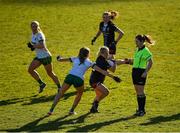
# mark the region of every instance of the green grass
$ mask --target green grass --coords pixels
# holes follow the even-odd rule
[[[180,31],[179,25],[180,15],[180,0],[107,0],[95,2],[96,0],[39,0],[40,1],[32,0],[0,0],[0,81],[0,131],[60,131],[64,132],[69,131],[73,132],[86,131],[95,131],[99,132],[108,131],[110,132],[123,131],[127,132],[132,131],[169,131],[180,131],[180,75],[180,45],[179,35]],[[41,94],[37,94],[38,85],[29,75],[27,71],[28,66],[35,55],[26,47],[26,43],[29,39],[31,32],[29,24],[33,20],[38,20],[47,39],[47,45],[53,56],[54,70],[62,83],[71,66],[70,63],[57,63],[55,59],[56,55],[60,54],[67,57],[78,55],[78,50],[83,46],[88,46],[91,50],[91,59],[95,60],[98,49],[102,44],[102,36],[97,40],[96,45],[91,46],[90,41],[97,31],[99,23],[101,19],[102,12],[109,9],[113,9],[119,11],[120,17],[114,21],[126,34],[119,43],[116,58],[132,57],[135,48],[134,39],[135,35],[139,33],[152,35],[156,41],[156,45],[150,48],[153,54],[154,64],[149,74],[146,87],[147,101],[146,109],[148,113],[143,117],[137,118],[131,117],[136,108],[136,97],[131,78],[131,66],[119,66],[115,74],[122,77],[123,83],[117,84],[107,77],[105,83],[110,90],[110,95],[100,103],[100,113],[94,114],[89,114],[88,112],[95,95],[94,91],[89,86],[88,82],[91,69],[86,74],[86,90],[79,105],[76,110],[79,115],[73,116],[66,116],[75,96],[75,90],[73,87],[66,93],[65,98],[61,100],[56,109],[55,114],[48,118],[44,117],[51,105],[56,91],[56,87],[52,81],[47,75],[43,67],[39,67],[38,71],[42,78],[47,84],[46,90]]]

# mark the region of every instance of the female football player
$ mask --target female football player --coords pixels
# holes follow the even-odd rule
[[[90,83],[91,87],[93,87],[96,94],[96,96],[95,96],[93,104],[90,110],[91,113],[95,113],[98,112],[98,108],[99,102],[103,99],[109,94],[109,90],[108,89],[103,83],[105,79],[105,76],[107,75],[104,75],[95,70],[93,70],[90,77]],[[108,60],[109,52],[109,51],[108,47],[104,46],[100,48],[97,59],[96,60],[96,64],[97,66],[105,71],[109,70],[108,69],[112,72],[115,72],[116,67],[116,63],[110,60]],[[119,82],[121,81],[120,79]],[[123,62],[122,60],[121,62]]]
[[[36,56],[31,63],[28,69],[28,71],[30,74],[39,84],[40,85],[39,92],[40,93],[42,92],[46,85],[41,79],[39,75],[35,69],[39,67],[42,63],[49,77],[53,78],[52,79],[56,84],[59,90],[60,86],[60,84],[58,78],[53,71],[52,61],[51,54],[47,48],[46,45],[45,37],[43,33],[40,28],[39,23],[40,22],[34,21],[31,22],[31,26],[32,34],[31,41],[27,44],[28,46],[32,51],[35,50],[36,54]]]
[[[103,34],[104,42],[104,46],[107,46],[109,49],[109,55],[110,53],[109,57],[110,59],[114,58],[114,56],[116,53],[116,46],[117,44],[124,34],[124,32],[114,24],[111,20],[113,20],[117,17],[118,13],[119,12],[113,11],[107,11],[103,13],[102,18],[103,16],[103,20],[99,25],[99,29],[96,35],[92,40],[92,46],[96,40],[101,34],[102,32]],[[115,39],[115,32],[119,33],[118,34],[118,36],[116,40]]]
[[[134,58],[132,59],[126,59],[126,64],[131,64],[133,65],[132,74],[132,78],[135,90],[136,90],[137,98],[138,108],[136,111],[135,115],[139,116],[143,116],[146,112],[145,112],[146,94],[145,96],[144,88],[146,81],[147,75],[152,66],[153,63],[152,58],[152,54],[149,49],[145,46],[145,42],[146,42],[151,45],[155,44],[154,43],[154,42],[150,36],[148,35],[138,35],[135,37],[135,41],[137,48],[134,54]],[[118,65],[118,62],[117,63]]]
[[[92,63],[89,59],[89,52],[90,52],[89,48],[84,47],[82,48],[81,48],[79,52],[78,57],[65,58],[61,58],[59,55],[57,58],[57,60],[61,62],[65,62],[69,61],[73,63],[73,66],[69,73],[66,77],[63,84],[61,89],[60,89],[58,93],[55,97],[54,101],[49,112],[47,113],[50,115],[52,114],[54,109],[58,102],[60,98],[62,98],[64,94],[71,86],[72,85],[76,88],[77,92],[77,93],[72,106],[69,112],[69,114],[76,114],[74,111],[74,110],[78,104],[80,100],[84,90],[84,75],[87,70],[91,67],[102,74],[102,75],[106,75],[114,79],[114,80],[118,80],[118,77],[116,77],[112,75],[106,71],[103,70],[96,66],[96,64]]]

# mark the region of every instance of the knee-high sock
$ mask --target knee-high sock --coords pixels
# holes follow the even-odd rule
[[[138,109],[140,111],[145,111],[145,107],[146,99],[146,95],[144,94],[142,95],[137,95]]]

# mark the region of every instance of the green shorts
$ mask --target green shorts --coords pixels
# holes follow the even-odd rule
[[[49,57],[38,59],[40,58],[35,57],[34,60],[38,60],[40,62],[44,65],[46,65],[51,64],[52,60],[52,57],[50,55]]]
[[[80,87],[83,85],[84,85],[84,81],[80,78],[76,76],[69,74],[68,74],[65,79],[64,81],[66,84],[73,85],[75,88]]]

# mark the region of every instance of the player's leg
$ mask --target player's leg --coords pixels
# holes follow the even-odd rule
[[[79,87],[76,87],[77,93],[76,92],[76,97],[75,98],[72,106],[69,112],[69,114],[76,114],[74,111],[75,107],[76,108],[80,101],[84,91],[84,85],[83,85]]]
[[[109,91],[107,87],[100,83],[95,87],[97,88],[94,88],[95,92],[96,92],[96,96],[94,100],[93,104],[90,110],[90,112],[94,113],[97,112],[98,112],[98,108],[99,102],[105,98],[109,93]]]
[[[42,63],[35,58],[31,63],[29,66],[28,71],[33,78],[38,82],[40,86],[39,93],[40,91],[40,90],[46,86],[46,85],[41,79],[39,75],[35,69],[39,67],[41,64]]]
[[[49,77],[51,77],[51,78],[55,83],[57,85],[58,89],[59,90],[61,86],[60,85],[59,79],[58,78],[53,71],[53,67],[51,63],[50,64],[44,65],[44,67]]]
[[[51,115],[54,110],[54,109],[59,101],[63,96],[65,92],[69,89],[71,85],[67,84],[68,83],[63,83],[62,87],[61,88],[56,95],[54,99],[54,101],[52,105],[48,114]]]
[[[132,77],[134,86],[137,96],[138,110],[137,108],[136,115],[139,116],[143,116],[145,113],[145,108],[146,96],[144,92],[144,87],[146,80],[146,78],[142,78],[141,76],[144,71],[145,70],[137,69],[133,69],[132,73]]]
[[[99,102],[106,97],[109,93],[109,91],[107,87],[101,83],[100,84],[99,83],[95,89],[96,95],[97,93],[96,97],[96,100]]]
[[[145,110],[146,96],[144,92],[144,85],[134,85],[136,91],[137,97],[138,109],[136,114],[139,116],[143,116],[145,114]]]
[[[115,44],[111,44],[108,48],[109,48],[109,55],[108,59],[115,59],[116,49],[116,45]]]

